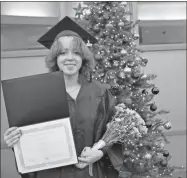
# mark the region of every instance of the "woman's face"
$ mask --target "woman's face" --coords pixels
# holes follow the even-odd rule
[[[80,55],[80,52],[76,49],[73,41],[73,37],[62,37],[60,38],[59,39],[60,44],[61,42],[62,48],[61,53],[58,55],[57,60],[57,64],[61,72],[62,70],[64,74],[65,75],[72,76],[78,74],[80,69],[82,65],[82,59]]]

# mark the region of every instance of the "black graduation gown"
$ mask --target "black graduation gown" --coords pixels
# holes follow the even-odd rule
[[[87,146],[92,147],[94,143],[98,141],[101,138],[105,131],[107,122],[110,120],[111,113],[110,110],[114,105],[115,101],[108,89],[109,85],[105,85],[94,81],[88,82],[82,75],[80,78],[81,85],[82,85],[78,95],[76,101],[72,99],[69,95],[67,95],[69,107],[70,117],[74,138],[76,150],[78,156],[80,155],[84,147]],[[89,173],[88,166],[83,169],[79,169],[72,165],[73,166],[68,166],[46,170],[36,172],[22,175],[23,178],[90,178]],[[110,173],[108,177],[114,178],[118,176],[116,172],[110,165],[110,162],[106,155],[102,159],[93,164],[93,178],[106,178],[106,172]]]

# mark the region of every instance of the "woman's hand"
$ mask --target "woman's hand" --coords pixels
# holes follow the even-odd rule
[[[101,150],[93,149],[84,149],[84,150],[81,155],[81,157],[78,157],[78,159],[80,162],[87,163],[89,165],[94,163],[102,158],[104,154],[103,153]]]
[[[18,129],[18,127],[12,127],[8,129],[7,129],[5,133],[4,134],[4,140],[8,147],[13,147],[14,144],[17,143],[20,138],[21,134],[21,130]]]

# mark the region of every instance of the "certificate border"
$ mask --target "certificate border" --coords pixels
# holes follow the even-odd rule
[[[20,141],[14,146],[14,148],[18,170],[19,172],[24,173],[33,172],[41,170],[47,169],[64,166],[66,165],[75,164],[78,162],[77,159],[77,157],[75,149],[74,140],[70,123],[69,118],[63,118],[65,119],[61,119],[53,121],[45,122],[47,123],[35,124],[30,126],[20,127],[21,131],[22,129],[22,134],[27,134],[33,132],[38,132],[49,129],[54,128],[64,127],[66,135],[66,139],[67,141],[70,154],[70,158],[66,159],[59,160],[55,161],[50,161],[42,164],[38,164],[34,166],[25,166],[22,151]],[[43,127],[42,124],[45,124]],[[25,129],[26,127],[26,131]]]

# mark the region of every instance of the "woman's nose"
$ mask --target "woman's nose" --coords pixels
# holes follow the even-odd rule
[[[73,54],[72,53],[68,53],[67,58],[68,60],[72,60],[73,58]]]

